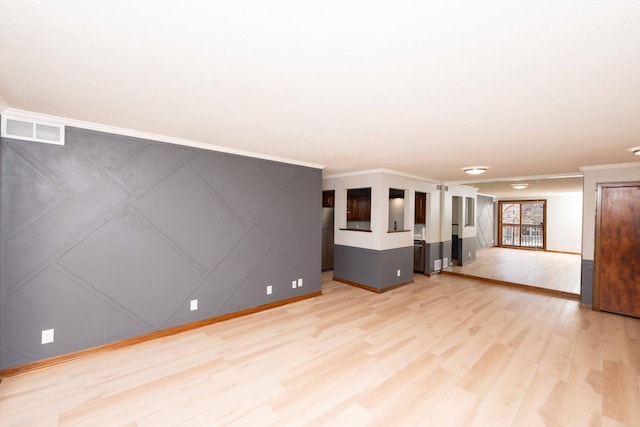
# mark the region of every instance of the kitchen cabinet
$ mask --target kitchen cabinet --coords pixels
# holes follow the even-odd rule
[[[415,195],[415,224],[426,224],[426,193],[416,192]]]
[[[371,215],[371,200],[369,196],[355,196],[353,197],[349,197],[347,201],[347,221],[351,221],[366,222],[370,221]]]
[[[326,208],[334,208],[335,198],[335,190],[324,190],[322,194],[322,206]]]

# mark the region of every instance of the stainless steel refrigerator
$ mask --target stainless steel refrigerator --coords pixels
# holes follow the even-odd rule
[[[334,208],[330,208],[324,207],[322,211],[322,271],[334,269]]]

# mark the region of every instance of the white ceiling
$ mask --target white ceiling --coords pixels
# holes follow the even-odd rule
[[[478,193],[494,196],[500,199],[511,198],[529,198],[544,197],[556,195],[565,195],[569,193],[578,194],[582,197],[583,189],[583,181],[582,177],[565,177],[561,178],[543,178],[537,179],[507,180],[487,182],[478,182],[468,184],[478,189]],[[511,184],[525,184],[528,186],[523,189],[513,189]]]
[[[629,151],[640,144],[640,0],[421,1],[281,1],[109,0],[6,0],[0,11],[0,95],[9,107],[326,165],[325,175],[382,167],[441,181],[463,180],[463,166],[488,165],[488,179],[577,172],[581,166],[638,161]]]

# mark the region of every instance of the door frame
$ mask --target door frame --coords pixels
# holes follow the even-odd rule
[[[594,277],[592,309],[595,311],[600,311],[600,259],[601,255],[600,250],[600,246],[602,218],[602,204],[603,188],[609,188],[632,187],[640,187],[640,181],[627,181],[623,182],[616,182],[596,183],[596,206],[595,229],[594,256]]]

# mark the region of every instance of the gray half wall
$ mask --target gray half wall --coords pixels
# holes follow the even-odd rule
[[[581,303],[588,305],[593,305],[593,297],[594,275],[594,261],[590,260],[582,259],[581,266]]]
[[[458,260],[459,265],[466,265],[476,260],[476,237],[468,237],[470,238],[459,239],[459,243],[460,252]]]
[[[339,279],[343,279],[380,290],[413,280],[413,246],[379,251],[375,250],[341,245],[335,245],[334,252],[334,276]],[[397,270],[400,270],[400,277],[397,276]]]
[[[445,241],[441,242],[442,254],[442,267],[445,268],[450,267],[452,264],[452,247],[453,245],[451,240],[447,241]],[[448,260],[448,264],[446,267],[444,264],[444,259],[447,258]]]
[[[0,180],[2,191],[0,210],[0,298],[0,369],[20,365],[245,309],[321,290],[321,171],[322,170],[68,127],[65,146],[1,139]],[[41,345],[41,330],[54,328],[55,342]],[[303,278],[303,286],[293,289],[291,281]],[[198,310],[190,311],[190,300],[198,299]],[[266,295],[266,286],[273,286],[273,295]]]
[[[440,271],[441,269],[435,270],[435,260],[441,260],[442,257],[441,252],[441,245],[440,241],[435,243],[425,243],[425,269],[427,273],[434,273]]]

